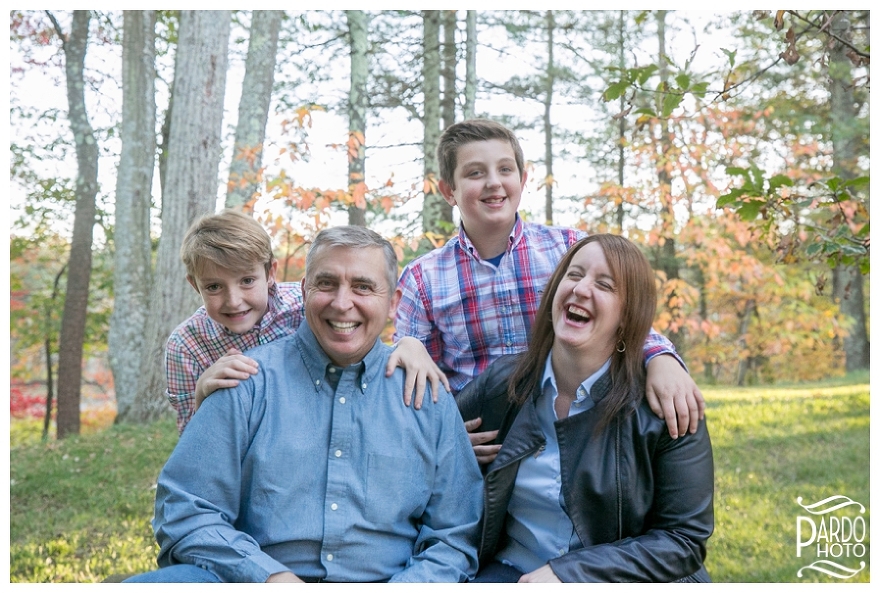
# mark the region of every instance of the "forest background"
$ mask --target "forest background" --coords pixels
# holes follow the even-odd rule
[[[623,234],[642,245],[656,271],[660,297],[655,328],[673,341],[700,384],[759,384],[828,378],[869,367],[869,11],[768,11],[709,13],[663,11],[12,11],[10,46],[10,376],[12,412],[56,419],[58,438],[80,432],[85,404],[106,401],[108,421],[142,423],[169,415],[160,355],[169,332],[199,305],[177,257],[182,235],[193,218],[224,206],[244,208],[260,220],[274,237],[281,281],[300,280],[307,241],[325,225],[366,224],[393,240],[403,263],[443,242],[456,231],[457,217],[437,193],[436,142],[442,128],[465,117],[488,116],[514,128],[523,141],[529,177],[521,214],[529,220]]]
[[[870,35],[869,11],[354,11],[48,11],[10,12],[10,454],[10,582],[97,582],[112,574],[149,570],[157,553],[150,523],[156,476],[178,437],[162,392],[161,350],[168,332],[199,305],[185,281],[176,251],[191,219],[227,205],[253,213],[273,235],[283,280],[300,280],[305,246],[320,227],[348,222],[369,225],[392,239],[405,262],[454,234],[458,216],[438,198],[433,147],[447,123],[475,115],[496,118],[515,129],[524,146],[529,178],[520,213],[530,220],[624,234],[641,245],[655,267],[660,294],[656,328],[673,339],[706,395],[716,469],[716,524],[706,565],[717,582],[870,581],[868,541],[831,574],[818,548],[795,554],[796,527],[807,503],[843,494],[868,524],[870,491],[869,305]]]

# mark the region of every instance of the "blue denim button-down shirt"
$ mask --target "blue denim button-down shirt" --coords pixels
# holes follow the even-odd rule
[[[190,423],[159,477],[154,527],[160,548],[159,565],[186,563],[202,566],[226,581],[264,582],[271,574],[288,570],[301,577],[341,582],[401,581],[422,582],[459,582],[473,575],[477,569],[476,548],[482,501],[482,479],[453,397],[444,391],[435,405],[427,395],[421,411],[403,405],[403,372],[398,368],[390,379],[383,375],[391,348],[378,341],[362,362],[343,369],[335,394],[326,377],[330,363],[305,321],[297,333],[247,352],[260,365],[260,372],[233,389],[220,390],[206,399]]]

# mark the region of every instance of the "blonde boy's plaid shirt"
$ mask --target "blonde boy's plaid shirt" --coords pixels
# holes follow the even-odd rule
[[[394,342],[403,336],[413,336],[423,341],[430,356],[446,374],[454,393],[458,393],[464,386],[502,355],[525,351],[543,291],[553,271],[569,247],[587,234],[577,230],[525,222],[517,215],[508,243],[508,248],[496,267],[480,257],[463,228],[443,246],[410,262],[403,271],[398,286],[403,292],[396,315]],[[658,354],[669,353],[675,355],[674,347],[666,338],[652,331],[644,346],[646,362]]]
[[[268,311],[251,330],[243,334],[232,333],[208,316],[204,307],[200,307],[196,312],[173,331],[166,344],[165,353],[165,365],[167,384],[166,396],[177,413],[177,429],[182,433],[193,413],[196,382],[203,372],[233,348],[244,351],[294,333],[303,320],[303,302],[300,282],[275,283],[269,290]]]

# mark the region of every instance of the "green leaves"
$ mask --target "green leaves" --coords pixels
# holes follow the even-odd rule
[[[674,82],[665,81],[659,84],[656,91],[659,97],[660,114],[649,107],[642,107],[636,112],[651,117],[669,118],[680,105],[688,93],[700,98],[705,96],[709,85],[708,81],[693,80],[691,73],[682,71],[674,76]],[[620,78],[609,85],[602,94],[602,98],[606,102],[618,99],[632,90],[633,94],[639,90],[643,90],[652,76],[658,72],[659,68],[655,63],[647,66],[625,69],[610,69],[620,73]]]
[[[865,204],[856,192],[869,189],[870,179],[866,176],[850,179],[832,177],[818,180],[803,188],[787,175],[777,174],[767,179],[764,171],[755,164],[748,168],[727,167],[726,174],[739,179],[736,187],[732,187],[716,200],[716,208],[732,208],[743,221],[754,222],[766,235],[782,236],[797,232],[807,233],[803,254],[806,258],[817,261],[823,260],[833,267],[839,264],[858,265],[862,275],[870,271],[870,235],[869,216]]]

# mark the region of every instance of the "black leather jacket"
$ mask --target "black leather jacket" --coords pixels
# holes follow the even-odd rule
[[[632,414],[615,420],[597,436],[592,433],[597,420],[596,407],[555,423],[559,443],[563,498],[575,530],[584,547],[549,561],[550,567],[562,582],[635,582],[710,581],[703,565],[707,541],[714,529],[713,498],[714,473],[711,446],[705,421],[701,422],[697,432],[671,440],[664,421],[656,416],[644,401]],[[483,530],[479,552],[481,567],[491,561],[504,544],[505,519],[520,460],[542,448],[546,442],[537,420],[535,406],[536,392],[520,409],[507,399],[507,381],[519,355],[500,358],[460,393],[457,400],[464,421],[482,416],[481,431],[500,429],[496,442],[504,442],[501,451],[486,471]],[[598,402],[611,388],[608,373],[593,386],[591,396]]]

